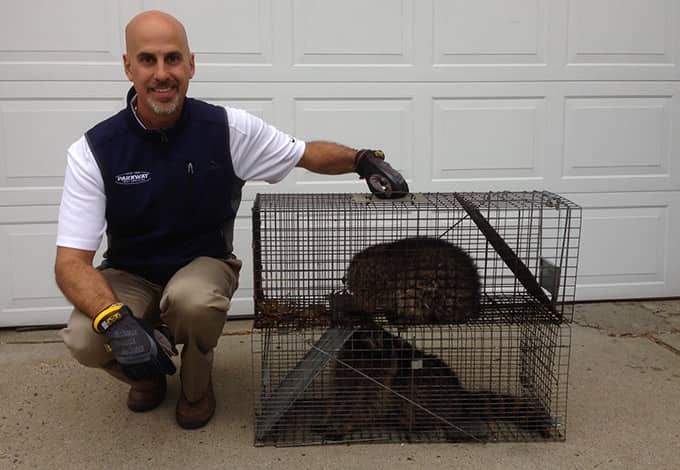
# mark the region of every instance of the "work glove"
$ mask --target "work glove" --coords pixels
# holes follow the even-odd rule
[[[384,153],[380,150],[375,150],[363,149],[358,151],[355,157],[355,172],[365,179],[371,192],[380,198],[389,199],[401,197],[409,193],[408,185],[402,175],[386,162]]]
[[[108,340],[111,352],[127,377],[133,380],[147,380],[165,374],[171,375],[175,373],[176,369],[170,357],[177,354],[172,338],[166,327],[163,331],[154,328],[147,322],[134,316],[126,304],[116,303],[106,308],[96,316],[93,322],[93,327],[96,332],[105,334]]]

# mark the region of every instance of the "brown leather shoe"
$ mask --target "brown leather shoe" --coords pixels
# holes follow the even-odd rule
[[[216,406],[216,402],[211,380],[204,395],[197,402],[189,402],[182,390],[176,408],[176,418],[178,425],[185,429],[196,429],[202,427],[209,422],[214,414]]]
[[[136,383],[131,386],[128,396],[127,403],[128,408],[134,412],[143,412],[152,410],[162,403],[166,395],[167,388],[166,381],[166,376],[162,375],[156,379]]]

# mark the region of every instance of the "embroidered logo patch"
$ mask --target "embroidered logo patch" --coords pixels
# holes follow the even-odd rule
[[[142,171],[137,171],[133,172],[129,172],[121,174],[115,176],[115,183],[122,185],[132,185],[146,183],[150,181],[151,177],[150,172]]]

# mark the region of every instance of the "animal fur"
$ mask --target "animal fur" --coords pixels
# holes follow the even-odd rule
[[[351,260],[344,279],[347,290],[351,296],[351,309],[366,314],[384,314],[392,324],[463,323],[478,317],[480,313],[480,280],[476,265],[470,255],[459,247],[442,239],[426,238],[406,238],[398,241],[373,245],[356,254]]]

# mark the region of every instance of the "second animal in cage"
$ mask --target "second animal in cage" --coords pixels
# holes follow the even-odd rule
[[[384,436],[383,427],[412,436],[422,435],[431,437],[439,433],[443,437],[438,439],[452,442],[469,441],[487,441],[495,438],[500,431],[494,428],[500,423],[525,439],[547,439],[551,437],[552,421],[547,410],[528,392],[520,396],[465,388],[457,375],[444,360],[414,347],[410,343],[375,324],[366,324],[366,329],[356,330],[340,350],[332,369],[332,393],[326,404],[325,416],[315,430],[325,442],[345,442],[371,435]]]
[[[381,314],[392,324],[416,324],[461,323],[476,319],[480,315],[481,283],[476,264],[470,255],[460,247],[442,239],[422,237],[415,237],[373,245],[355,254],[351,259],[344,278],[345,290],[342,294],[336,294],[331,300],[331,306],[342,313],[366,314],[370,315]]]

